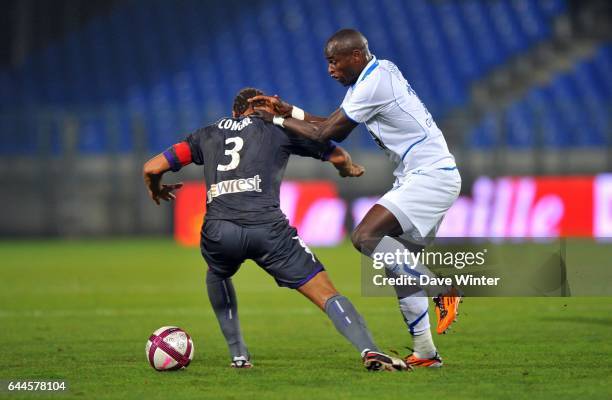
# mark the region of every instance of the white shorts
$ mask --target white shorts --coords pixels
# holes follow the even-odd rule
[[[399,222],[404,232],[401,237],[411,242],[427,246],[433,240],[445,214],[457,198],[461,187],[461,177],[456,167],[449,168],[437,168],[429,170],[422,169],[408,174],[401,183],[396,183],[393,189],[386,193],[377,203],[389,210]]]

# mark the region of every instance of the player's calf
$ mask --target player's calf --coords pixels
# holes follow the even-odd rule
[[[374,342],[363,318],[357,311],[351,302],[344,296],[338,294],[328,299],[325,304],[325,311],[328,316],[340,334],[341,334],[359,351],[370,350],[375,351],[379,349]]]
[[[231,278],[225,278],[210,270],[207,274],[206,280],[208,296],[221,330],[226,340],[231,356],[238,357],[244,354],[248,354],[248,350],[242,335],[238,316],[237,299],[233,284]]]
[[[323,271],[314,276],[311,280],[297,289],[324,311],[328,316],[340,334],[342,334],[358,351],[362,352],[366,350],[378,350],[363,318],[358,312],[348,298],[339,294],[333,286],[326,272]]]

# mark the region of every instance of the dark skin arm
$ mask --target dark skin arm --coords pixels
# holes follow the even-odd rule
[[[182,183],[170,184],[160,184],[164,173],[170,171],[170,166],[163,154],[159,154],[146,162],[143,167],[143,176],[145,184],[148,190],[149,195],[154,202],[158,205],[160,204],[160,199],[168,202],[175,199],[175,195],[173,192],[181,188],[183,185]]]
[[[292,118],[286,118],[284,124],[284,128],[293,133],[315,141],[324,142],[331,140],[339,142],[345,139],[358,124],[347,118],[340,108],[333,112],[324,122],[311,122],[299,120]],[[258,116],[266,121],[271,122],[274,116],[260,107],[256,107]]]
[[[277,95],[271,96],[263,95],[259,95],[247,100],[257,109],[260,107],[267,107],[267,111],[271,112],[275,115],[279,115],[288,118],[290,117],[294,106],[285,102]],[[305,112],[304,120],[310,122],[323,122],[327,120],[327,118],[318,116]]]
[[[330,156],[328,161],[333,164],[338,171],[341,177],[359,177],[365,173],[365,169],[363,166],[353,163],[350,154],[345,150],[339,146],[336,147]]]
[[[343,141],[352,131],[358,124],[348,119],[340,108],[338,109],[328,117],[324,122],[314,123],[299,120],[292,118],[285,119],[284,126],[288,131],[296,134],[316,141],[325,142],[329,140],[333,140],[339,142]]]
[[[343,140],[357,124],[347,119],[343,112],[339,108],[328,118],[319,117],[305,112],[305,119],[302,121],[290,117],[294,105],[286,103],[278,95],[273,96],[259,95],[248,100],[256,111],[255,115],[263,119],[268,122],[272,122],[273,115],[279,115],[286,118],[284,126],[292,132],[307,138],[323,142],[329,141],[329,139],[321,139],[317,133],[320,133],[322,128],[331,121],[341,120],[339,123],[346,127],[340,134],[336,135],[339,139],[332,137],[332,139],[339,141]],[[362,175],[366,171],[362,166],[353,163],[349,153],[338,145],[328,160],[334,165],[342,177],[357,177]]]

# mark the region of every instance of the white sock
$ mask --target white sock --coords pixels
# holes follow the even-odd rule
[[[419,358],[432,358],[436,355],[437,351],[432,338],[431,331],[427,328],[422,334],[413,336],[413,340],[414,352],[415,356]]]
[[[421,290],[413,295],[405,298],[399,299],[399,306],[412,337],[414,350],[415,355],[420,358],[430,358],[434,357],[436,353],[436,349],[431,335],[428,311],[428,298],[425,292]]]

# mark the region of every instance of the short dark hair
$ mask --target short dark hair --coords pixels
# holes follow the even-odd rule
[[[256,88],[248,87],[240,90],[234,99],[232,109],[237,115],[241,115],[249,108],[250,104],[247,100],[253,97],[265,94],[260,90]]]
[[[366,54],[369,54],[368,41],[362,33],[354,29],[341,29],[335,33],[327,40],[326,49],[334,48],[335,52],[342,53],[349,53],[355,50],[360,50]]]

